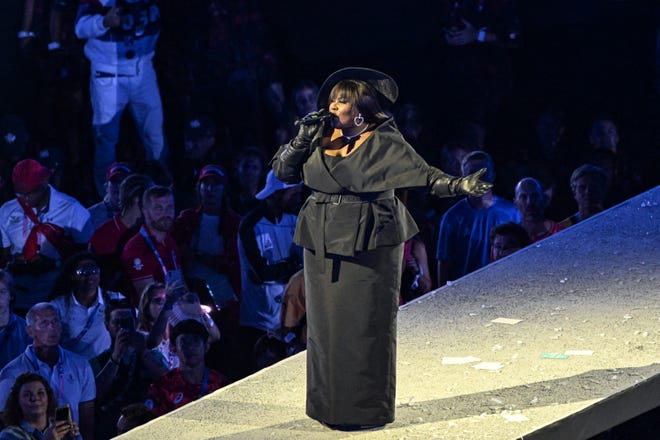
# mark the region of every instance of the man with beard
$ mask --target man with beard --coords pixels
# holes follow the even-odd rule
[[[548,201],[541,184],[538,180],[530,177],[527,177],[520,180],[515,187],[515,194],[514,203],[521,215],[522,220],[521,224],[526,231],[532,243],[536,242],[560,231],[566,227],[556,222],[545,217],[545,211]]]
[[[142,210],[145,222],[138,232],[128,241],[121,254],[121,266],[124,273],[131,282],[132,288],[125,292],[126,296],[130,298],[134,306],[138,306],[140,295],[145,286],[155,281],[167,284],[183,283],[181,260],[176,242],[170,235],[174,222],[175,211],[173,194],[171,188],[160,186],[153,186],[144,192],[142,204]]]

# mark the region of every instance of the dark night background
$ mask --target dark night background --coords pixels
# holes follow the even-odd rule
[[[542,105],[555,102],[567,111],[569,136],[576,143],[585,144],[589,118],[595,113],[605,112],[612,115],[619,125],[622,147],[657,157],[658,137],[657,122],[659,117],[656,86],[656,40],[660,19],[659,2],[640,0],[525,0],[516,3],[522,29],[522,48],[511,50],[514,87],[512,96],[503,115],[508,126],[528,125],[533,123],[529,118]],[[435,118],[444,103],[435,99],[441,86],[436,75],[442,56],[441,1],[375,1],[318,3],[297,1],[287,2],[288,8],[273,2],[264,2],[264,14],[285,50],[283,58],[287,78],[310,78],[320,83],[332,71],[348,65],[366,66],[385,71],[399,81],[400,101],[411,101],[423,106],[426,126],[443,128],[443,121]],[[515,129],[499,134],[496,129],[486,141],[505,145],[516,137]]]

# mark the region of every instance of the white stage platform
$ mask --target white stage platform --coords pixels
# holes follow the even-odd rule
[[[356,432],[332,431],[305,416],[305,354],[301,353],[119,437],[123,439],[283,439],[515,439],[585,439],[660,405],[660,186],[645,193],[408,304],[399,312],[396,421],[380,430]]]

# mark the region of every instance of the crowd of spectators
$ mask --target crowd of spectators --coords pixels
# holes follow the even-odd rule
[[[298,77],[283,65],[284,51],[255,0],[81,2],[80,11],[76,2],[27,0],[2,18],[20,39],[4,62],[0,122],[0,264],[0,410],[14,431],[29,427],[13,399],[22,387],[42,388],[48,407],[70,405],[72,424],[56,428],[85,438],[108,439],[305,348],[305,302],[300,250],[291,241],[304,187],[281,183],[268,170],[268,160],[295,132],[293,121],[316,109],[316,79]],[[446,21],[438,25],[443,77],[426,90],[446,104],[438,111],[439,127],[430,125],[432,107],[405,99],[391,111],[404,136],[428,162],[453,175],[467,175],[485,166],[494,191],[480,197],[441,200],[413,188],[398,193],[420,227],[420,234],[405,244],[401,304],[571,226],[657,184],[657,176],[648,172],[639,135],[631,124],[622,125],[616,114],[596,111],[581,120],[569,117],[570,104],[552,100],[507,114],[515,83],[510,56],[524,41],[523,25],[508,1],[447,2]],[[113,81],[143,88],[126,65],[149,77],[150,109],[141,109],[134,94],[113,106],[130,112],[101,122],[99,110],[108,98],[98,88]],[[94,60],[110,43],[122,46],[125,63]],[[145,26],[122,22],[121,17],[147,15]],[[153,37],[149,47],[130,46],[144,37]],[[139,71],[142,54],[154,71]],[[45,429],[41,412],[32,428]],[[402,91],[413,85],[399,82]],[[155,120],[144,114],[156,110]]]

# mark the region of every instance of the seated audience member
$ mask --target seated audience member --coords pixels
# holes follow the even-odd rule
[[[418,234],[404,243],[403,265],[401,285],[400,304],[408,302],[428,292],[432,289],[432,282],[429,269],[426,247]]]
[[[103,290],[99,284],[101,276],[95,255],[87,252],[81,252],[67,259],[62,266],[60,275],[54,285],[51,297],[51,302],[58,310],[63,322],[62,327],[61,346],[82,356],[89,360],[98,355],[110,346],[110,336],[104,323],[104,311],[108,300],[112,299],[125,298],[120,293]]]
[[[129,165],[123,162],[114,162],[107,168],[104,186],[105,190],[105,194],[103,200],[96,204],[89,207],[88,209],[94,229],[98,228],[101,224],[117,215],[120,211],[120,204],[119,189],[122,182],[132,171]]]
[[[193,401],[226,385],[227,381],[225,377],[217,371],[209,369],[205,363],[205,355],[209,348],[209,335],[207,329],[199,322],[195,320],[183,320],[171,329],[171,341],[180,360],[180,367],[170,371],[149,387],[146,405],[158,416],[162,415]]]
[[[490,189],[482,196],[469,196],[459,201],[447,211],[441,220],[437,245],[436,256],[438,263],[438,286],[443,286],[448,281],[455,280],[488,264],[490,260],[490,250],[489,233],[494,226],[509,221],[520,222],[520,214],[512,203],[494,194]],[[480,180],[493,183],[495,176],[494,164],[490,155],[480,150],[467,154],[462,160],[462,175],[467,176],[483,168],[487,170]]]
[[[152,179],[143,174],[131,174],[124,179],[119,187],[119,201],[120,211],[96,228],[89,241],[89,250],[98,256],[99,264],[102,270],[101,286],[108,288],[121,290],[125,288],[125,280],[121,279],[121,271],[120,258],[122,250],[127,241],[137,232],[142,223],[141,199],[144,192],[153,185]]]
[[[121,409],[121,414],[117,422],[117,436],[125,433],[136,427],[140,426],[154,419],[155,415],[147,408],[143,402],[130,404]]]
[[[116,428],[121,408],[131,403],[144,402],[149,385],[168,371],[165,360],[157,350],[147,350],[146,345],[146,337],[143,333],[136,331],[135,312],[129,300],[125,299],[109,301],[105,309],[105,324],[112,339],[112,346],[90,362],[95,375],[97,390],[96,439],[107,439],[117,435]]]
[[[13,275],[16,295],[14,308],[22,313],[38,302],[45,300],[49,295],[53,282],[59,274],[59,266],[62,260],[76,251],[84,249],[93,230],[88,211],[75,199],[58,191],[48,184],[49,170],[34,159],[26,159],[14,165],[12,177],[17,197],[3,204],[0,208],[0,234],[2,238],[2,259],[0,265],[7,263],[7,270]]]
[[[537,242],[566,228],[555,221],[545,218],[544,212],[547,205],[547,197],[543,190],[541,183],[537,180],[528,176],[519,181],[516,185],[514,203],[521,215],[522,219],[521,224],[528,234],[532,242]]]
[[[21,354],[31,342],[31,338],[27,335],[26,328],[27,325],[24,319],[13,313],[11,305],[14,299],[13,288],[13,281],[11,275],[6,271],[0,269],[0,370],[9,362]]]
[[[3,419],[7,427],[0,432],[0,440],[34,440],[38,439],[49,440],[65,439],[69,433],[76,438],[79,434],[79,429],[77,423],[65,420],[55,421],[54,418],[57,401],[54,395],[53,390],[46,379],[37,373],[26,371],[17,377],[10,390],[3,411]]]
[[[88,361],[83,357],[65,349],[60,346],[61,328],[61,320],[57,310],[51,303],[37,303],[29,310],[26,316],[28,334],[33,338],[33,343],[26,348],[25,352],[9,363],[0,372],[0,402],[5,402],[17,376],[26,371],[36,372],[47,380],[56,396],[58,406],[70,405],[72,418],[80,427],[80,433],[84,439],[94,439],[94,414],[96,391],[93,373]]]
[[[508,222],[498,225],[491,229],[490,234],[491,249],[490,252],[490,260],[495,261],[511,254],[529,245],[531,242],[525,229],[520,224],[512,222]]]
[[[588,164],[584,164],[575,169],[571,176],[570,183],[573,196],[578,206],[578,212],[563,220],[560,224],[565,227],[571,226],[596,214],[604,210],[604,204],[607,191],[608,177],[606,171],[599,167]]]
[[[200,203],[198,207],[182,211],[176,219],[172,235],[176,241],[180,251],[186,276],[204,280],[217,304],[222,308],[238,301],[237,295],[240,291],[240,268],[237,244],[237,240],[240,217],[229,208],[225,194],[228,177],[221,165],[211,164],[203,167],[199,173],[196,189]]]
[[[121,265],[123,273],[130,281],[131,286],[125,292],[136,308],[139,303],[139,296],[145,286],[155,281],[171,284],[184,282],[182,265],[178,247],[170,233],[174,225],[175,211],[173,192],[169,187],[159,186],[152,186],[143,193],[142,210],[144,217],[144,222],[139,231],[126,244],[121,253]]]

